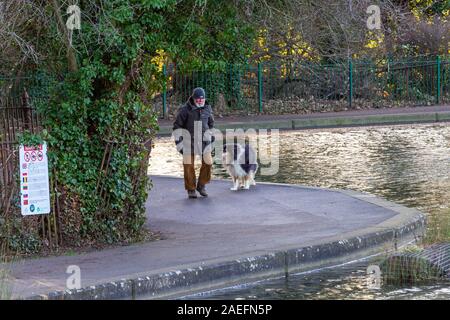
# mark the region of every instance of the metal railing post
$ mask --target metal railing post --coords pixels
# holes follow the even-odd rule
[[[167,87],[166,66],[164,63],[163,68],[163,75],[164,79],[163,84],[163,92],[162,96],[163,100],[163,116],[166,120],[168,115],[167,110]]]
[[[348,100],[348,104],[349,108],[352,108],[352,104],[353,88],[353,65],[352,60],[353,59],[349,58],[348,66],[349,70],[348,78],[349,84]]]
[[[436,100],[436,104],[438,104],[440,103],[441,87],[441,59],[439,55],[437,57],[437,91]]]
[[[259,112],[262,113],[263,111],[263,102],[262,100],[263,96],[263,92],[262,75],[262,63],[258,63],[258,94]]]

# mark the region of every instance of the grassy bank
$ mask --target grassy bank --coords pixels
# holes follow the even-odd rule
[[[424,245],[428,245],[436,243],[445,242],[450,242],[450,207],[436,212],[430,213],[427,218],[427,230],[426,235],[424,239]]]
[[[11,259],[8,259],[7,256],[5,248],[2,246],[0,246],[0,300],[7,300],[11,299],[12,293],[12,292],[9,281],[8,281],[10,277],[10,271],[8,266]]]

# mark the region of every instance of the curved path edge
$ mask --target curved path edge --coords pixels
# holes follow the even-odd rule
[[[46,294],[27,297],[24,299],[75,300],[131,299],[150,299],[173,298],[263,279],[271,277],[287,276],[296,273],[335,265],[366,257],[373,254],[396,251],[398,247],[417,240],[422,237],[425,227],[425,215],[418,211],[371,195],[353,191],[308,187],[312,189],[330,190],[340,192],[348,196],[371,203],[396,212],[396,215],[374,226],[343,234],[338,237],[333,237],[308,246],[288,247],[250,256],[239,256],[219,261],[212,260],[205,264],[182,265],[163,270],[155,270],[150,273],[131,275],[125,279],[105,283],[74,290],[56,291]],[[295,187],[306,188],[300,185],[291,185]],[[275,185],[275,183],[260,183]]]

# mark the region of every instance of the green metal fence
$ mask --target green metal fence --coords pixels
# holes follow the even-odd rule
[[[438,99],[437,82],[437,60],[405,60],[393,61],[387,59],[378,63],[355,63],[354,71],[354,84],[355,98],[359,98],[377,103],[395,104],[395,102],[402,102],[411,105],[437,103]]]
[[[441,69],[440,67],[441,75],[441,79],[440,83],[441,85],[440,102],[443,103],[450,103],[450,55],[449,57],[442,59],[441,60]]]
[[[335,64],[281,62],[277,63],[266,62],[255,65],[230,65],[220,70],[180,70],[173,65],[163,66],[166,84],[162,93],[156,101],[156,108],[161,117],[173,114],[189,97],[193,88],[200,86],[206,89],[209,101],[218,113],[238,112],[254,114],[263,113],[310,112],[324,110],[335,110],[376,107],[413,106],[450,103],[450,57],[436,57],[424,56],[406,59],[393,59],[387,58],[374,61],[350,60]]]
[[[16,239],[25,239],[28,235],[38,234],[43,243],[48,243],[51,248],[63,239],[58,235],[57,218],[60,214],[56,212],[55,199],[56,187],[53,183],[53,179],[50,180],[53,207],[51,215],[42,215],[23,218],[20,213],[19,170],[19,160],[18,153],[19,135],[27,131],[31,133],[38,133],[42,131],[41,116],[37,111],[37,104],[48,103],[49,91],[53,80],[43,75],[35,75],[28,77],[0,77],[0,247],[4,250],[16,251],[21,242]]]
[[[172,65],[164,66],[163,70],[166,80],[162,94],[158,96],[162,101],[155,101],[161,116],[175,110],[183,103],[187,101],[192,92],[195,87],[203,87],[207,92],[207,98],[209,102],[218,107],[218,104],[229,106],[233,106],[234,109],[240,109],[245,110],[254,107],[258,102],[258,67],[243,65],[230,65],[222,70],[210,70],[206,69],[186,71],[180,71]]]

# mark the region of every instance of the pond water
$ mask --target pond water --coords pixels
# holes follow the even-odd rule
[[[414,207],[428,214],[438,215],[450,208],[450,126],[443,124],[437,125],[408,125],[385,127],[364,127],[280,132],[279,161],[279,172],[270,176],[257,174],[256,180],[260,181],[301,184],[320,187],[350,189],[374,194],[409,207]],[[288,279],[275,279],[184,298],[221,299],[413,299],[450,299],[450,284],[445,282],[426,286],[403,288],[384,286],[377,290],[367,288],[366,269],[370,261],[364,260],[346,265],[293,276]],[[157,140],[151,157],[149,174],[182,176],[182,167],[181,156],[177,153],[170,137],[164,137]],[[212,176],[229,178],[220,164],[214,164]]]

